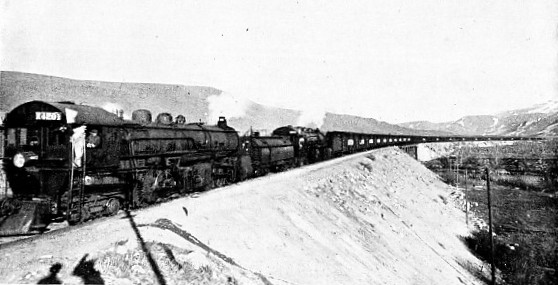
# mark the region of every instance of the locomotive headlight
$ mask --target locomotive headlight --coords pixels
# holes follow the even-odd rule
[[[90,185],[94,184],[94,178],[90,176],[85,176],[85,185]]]
[[[39,156],[32,152],[20,152],[16,154],[15,154],[13,158],[13,163],[17,168],[21,168],[27,163],[30,161],[34,160],[38,160]]]
[[[18,168],[22,168],[24,165],[26,160],[24,155],[22,153],[18,153],[14,156],[13,160],[13,164]]]

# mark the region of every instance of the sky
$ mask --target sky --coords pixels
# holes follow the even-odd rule
[[[455,1],[374,0],[252,1],[82,1],[78,0],[10,1],[0,0],[0,69],[43,74],[75,79],[213,86],[235,96],[272,106],[318,112],[324,111],[369,117],[393,123],[420,120],[438,122],[455,120],[465,115],[488,114],[525,107],[558,98],[558,0],[501,1],[479,0]]]

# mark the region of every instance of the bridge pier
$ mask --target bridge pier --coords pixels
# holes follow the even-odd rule
[[[418,158],[418,146],[416,145],[406,145],[404,146],[399,146],[399,148],[405,152],[410,156],[417,160]]]

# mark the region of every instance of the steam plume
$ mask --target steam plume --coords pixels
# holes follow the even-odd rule
[[[250,101],[244,98],[238,97],[226,92],[224,92],[218,95],[212,95],[207,98],[208,104],[208,123],[213,123],[217,121],[219,116],[224,116],[227,118],[239,118],[245,115],[247,110],[250,105]]]
[[[111,113],[119,115],[120,110],[121,112],[122,110],[123,113],[124,109],[120,104],[109,102],[107,102],[102,105],[102,107],[103,109]],[[125,120],[126,118],[127,120],[131,119],[131,116],[125,113],[123,115]]]
[[[321,128],[324,122],[326,114],[325,110],[316,108],[310,108],[308,109],[302,110],[299,116],[297,121],[297,125],[306,127],[317,128]]]

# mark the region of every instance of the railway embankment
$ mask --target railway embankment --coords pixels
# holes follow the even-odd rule
[[[59,281],[66,283],[92,282],[110,284],[345,284],[483,284],[483,276],[489,276],[488,268],[469,251],[462,240],[468,233],[464,214],[459,208],[462,196],[419,163],[395,148],[385,148],[304,167],[175,200],[145,209],[108,218],[0,246],[0,283],[31,283]]]

